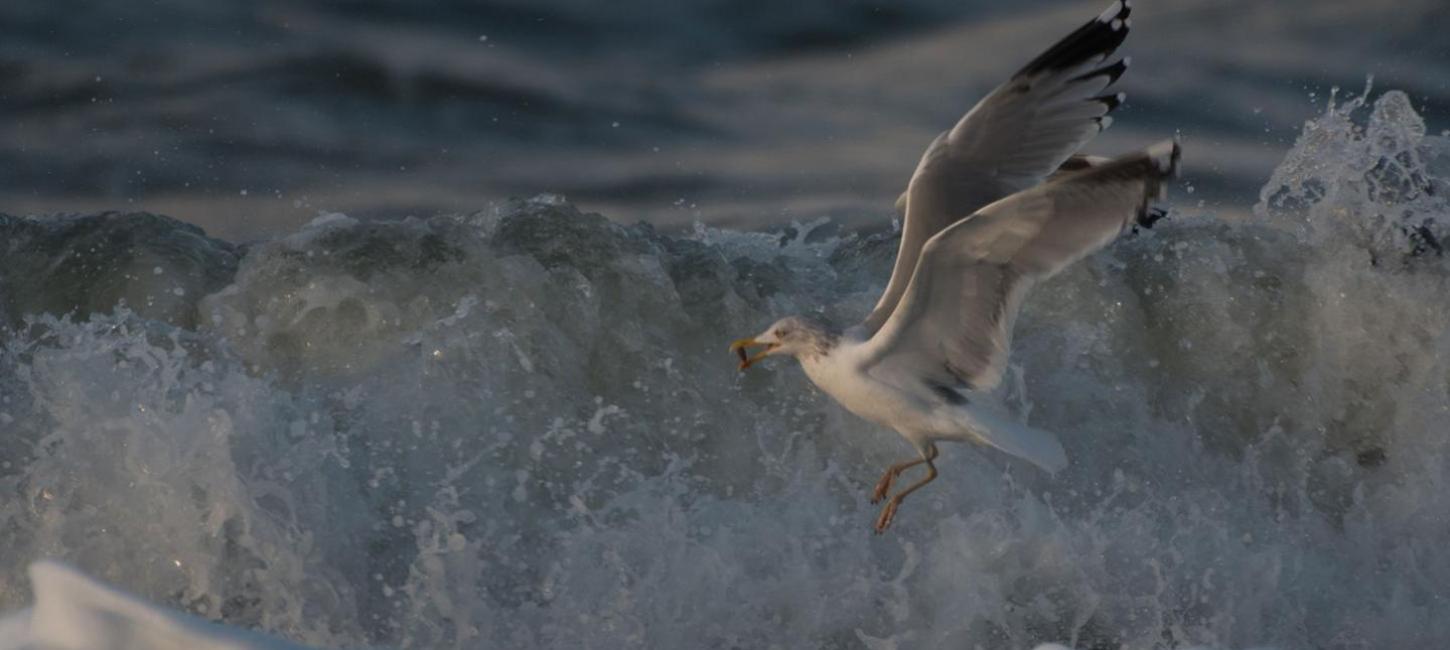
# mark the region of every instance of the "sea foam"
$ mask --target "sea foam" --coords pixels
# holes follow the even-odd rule
[[[376,223],[331,216],[279,239],[232,246],[165,217],[104,214],[45,220],[0,217],[0,455],[0,609],[29,603],[28,564],[52,557],[150,600],[219,622],[323,647],[1030,647],[1052,641],[1075,647],[1398,648],[1450,638],[1442,587],[1450,582],[1450,441],[1450,267],[1442,256],[1450,146],[1427,131],[1402,92],[1334,104],[1307,125],[1247,220],[1227,221],[1175,204],[1171,219],[1117,243],[1033,291],[1019,322],[1004,399],[1029,424],[1059,433],[1072,464],[1055,478],[987,449],[944,447],[940,480],[905,503],[890,535],[872,536],[868,490],[886,464],[912,455],[897,435],[849,417],[786,362],[737,373],[725,345],[790,312],[848,323],[868,310],[889,273],[895,236],[820,236],[808,224],[775,234],[703,229],[684,237],[616,223],[552,199],[514,202],[475,214]]]

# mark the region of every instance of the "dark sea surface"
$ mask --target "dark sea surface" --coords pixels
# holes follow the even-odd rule
[[[921,150],[983,94],[1046,46],[1101,10],[1106,2],[808,1],[786,3],[707,0],[609,3],[563,0],[496,2],[211,2],[184,0],[126,2],[12,0],[0,6],[0,209],[14,214],[138,208],[173,215],[235,240],[282,232],[329,211],[370,218],[473,211],[509,197],[552,192],[625,223],[643,219],[667,227],[703,223],[754,228],[828,216],[845,227],[884,227]],[[1134,64],[1120,86],[1129,96],[1113,128],[1088,147],[1094,153],[1117,153],[1178,133],[1187,145],[1187,178],[1206,207],[1227,215],[1245,210],[1305,119],[1319,112],[1333,87],[1360,92],[1372,74],[1378,87],[1404,90],[1431,124],[1445,124],[1450,95],[1450,6],[1440,0],[1284,2],[1179,0],[1138,4],[1125,48]]]

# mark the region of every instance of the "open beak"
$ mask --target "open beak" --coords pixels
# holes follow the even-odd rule
[[[779,343],[768,343],[758,342],[753,338],[745,338],[734,341],[730,347],[730,351],[737,354],[740,360],[739,368],[742,372],[753,364],[771,353],[775,348],[779,347]],[[752,356],[748,349],[755,346],[764,346],[764,349]]]

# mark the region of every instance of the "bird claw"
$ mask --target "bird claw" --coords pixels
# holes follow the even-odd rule
[[[881,534],[885,532],[892,522],[900,502],[899,500],[893,499],[884,507],[876,523],[875,530],[876,534]]]
[[[870,501],[872,505],[878,504],[886,498],[894,480],[893,472],[887,471],[882,477],[875,486]]]

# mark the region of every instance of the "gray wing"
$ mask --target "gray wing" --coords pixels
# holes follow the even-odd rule
[[[897,206],[906,214],[900,247],[887,289],[863,325],[873,333],[887,320],[906,288],[924,243],[947,226],[997,199],[1038,184],[1112,121],[1106,115],[1122,101],[1124,95],[1103,93],[1126,70],[1127,60],[1104,63],[1128,35],[1130,6],[1123,0],[1118,0],[1102,14],[1052,46],[977,103],[952,129],[939,135],[926,150]]]
[[[1110,162],[1112,159],[1106,157],[1081,154],[1074,154],[1065,161],[1058,168],[1048,179],[1054,179],[1068,173],[1084,170]],[[904,215],[907,205],[908,191],[902,191],[895,203],[895,208],[898,213]]]
[[[900,305],[867,345],[864,369],[878,376],[919,380],[935,386],[964,386],[980,390],[997,386],[1005,366],[1014,320],[1026,291],[1037,281],[1051,276],[1066,266],[1103,247],[1136,222],[1150,223],[1149,200],[1162,196],[1164,179],[1176,172],[1180,149],[1174,141],[1164,141],[1140,152],[1073,173],[991,204],[928,240]]]

